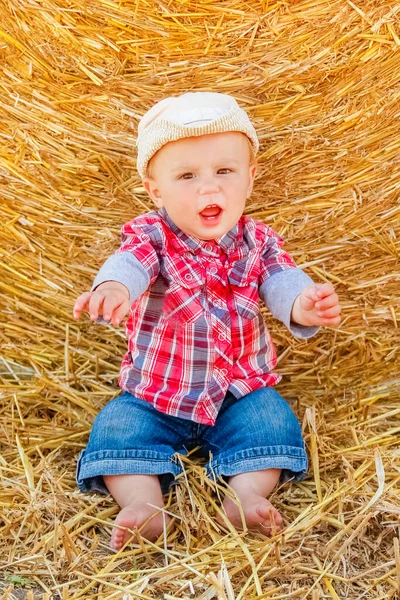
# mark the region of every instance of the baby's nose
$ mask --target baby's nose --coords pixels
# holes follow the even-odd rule
[[[211,194],[215,193],[219,191],[219,183],[211,179],[210,180],[204,181],[200,183],[199,190],[200,195],[204,195]]]

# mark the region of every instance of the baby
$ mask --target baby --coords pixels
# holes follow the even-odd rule
[[[122,245],[101,267],[90,292],[83,293],[74,304],[75,319],[88,309],[92,321],[101,317],[117,327],[128,313],[126,327],[128,350],[123,359],[119,381],[123,393],[108,403],[96,417],[87,447],[78,459],[77,480],[80,490],[110,492],[121,508],[112,533],[111,546],[118,551],[131,536],[130,530],[140,529],[141,536],[154,541],[163,530],[163,496],[183,469],[177,457],[199,446],[207,461],[207,476],[227,482],[240,500],[247,528],[265,533],[280,527],[283,519],[267,498],[281,479],[302,478],[307,470],[307,458],[298,422],[287,402],[272,388],[281,378],[274,370],[277,355],[259,309],[260,296],[270,311],[298,338],[311,337],[321,325],[336,326],[340,323],[340,305],[331,283],[315,284],[282,248],[284,240],[266,224],[242,215],[256,175],[257,134],[247,115],[231,97],[220,93],[197,92],[166,98],[149,110],[139,122],[137,167],[145,188],[158,209],[129,221],[122,229]],[[226,496],[222,504],[227,518],[237,528],[243,527],[238,503]]]

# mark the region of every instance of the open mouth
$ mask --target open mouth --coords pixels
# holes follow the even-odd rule
[[[218,205],[214,204],[210,205],[209,205],[199,213],[202,218],[208,221],[216,220],[221,215],[222,211],[222,210]]]

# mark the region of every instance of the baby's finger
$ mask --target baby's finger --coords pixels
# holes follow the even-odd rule
[[[302,291],[300,295],[301,303],[303,310],[310,310],[314,308],[317,297],[317,287],[314,283],[313,285],[305,287]]]
[[[336,293],[334,292],[328,296],[324,297],[323,299],[318,301],[315,306],[319,310],[324,310],[338,305],[339,299]]]
[[[340,315],[332,318],[326,318],[322,319],[322,323],[324,326],[328,326],[335,327],[339,325],[341,321]]]
[[[112,295],[109,294],[105,296],[102,309],[103,313],[103,318],[107,321],[111,320],[111,318],[115,310],[119,307],[121,303],[121,299],[118,299],[115,295],[111,294]]]
[[[322,284],[317,284],[317,288],[316,295],[318,299],[321,299],[334,293],[334,288],[332,284],[330,283],[326,283]]]
[[[77,298],[73,310],[73,315],[75,319],[79,318],[81,315],[82,311],[86,309],[88,305],[88,302],[90,298],[90,292],[86,292]]]
[[[336,306],[323,310],[318,311],[317,314],[320,317],[325,318],[323,319],[336,317],[341,314],[341,309],[339,305],[336,305]]]
[[[98,316],[103,314],[102,306],[104,299],[104,295],[100,292],[93,292],[89,301],[89,311],[90,319],[94,321],[98,318]]]
[[[118,326],[129,311],[130,304],[128,300],[124,300],[124,301],[114,312],[112,316],[112,323],[114,326]]]

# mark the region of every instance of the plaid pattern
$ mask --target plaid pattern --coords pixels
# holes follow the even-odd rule
[[[284,242],[281,237],[265,224],[245,216],[227,234],[215,241],[204,241],[187,236],[173,223],[164,208],[133,219],[122,227],[122,244],[117,252],[131,252],[150,275],[150,284],[146,292],[132,304],[126,326],[128,341],[128,351],[122,362],[119,383],[122,389],[153,404],[161,412],[209,425],[214,425],[220,407],[228,390],[238,398],[260,387],[275,385],[282,377],[273,371],[277,361],[275,350],[259,309],[259,286],[274,273],[296,266],[291,256],[281,249]]]

